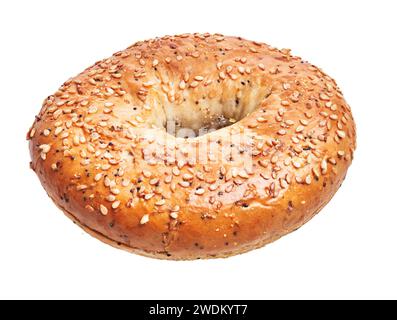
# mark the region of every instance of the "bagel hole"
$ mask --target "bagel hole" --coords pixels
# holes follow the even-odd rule
[[[202,123],[198,128],[197,125],[190,125],[187,123],[178,119],[176,120],[171,119],[166,121],[165,129],[168,133],[178,138],[182,138],[186,139],[198,137],[221,129],[232,125],[241,119],[226,118],[223,114],[215,117],[206,123]]]
[[[249,80],[240,82],[240,88],[235,88],[230,93],[230,88],[221,93],[220,97],[216,98],[209,98],[207,94],[202,94],[199,99],[195,99],[187,97],[178,105],[171,104],[163,105],[164,116],[163,127],[167,133],[176,137],[188,139],[198,137],[221,129],[235,124],[246,117],[251,113],[271,94],[271,90],[259,90],[254,88]]]

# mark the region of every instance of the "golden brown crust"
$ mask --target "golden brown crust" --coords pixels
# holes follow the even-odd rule
[[[140,254],[171,259],[189,259],[228,256],[262,246],[299,227],[328,202],[341,184],[351,162],[355,145],[355,127],[351,112],[335,82],[316,67],[290,55],[289,50],[277,50],[266,45],[234,37],[204,34],[162,37],[138,43],[96,64],[63,84],[55,94],[47,98],[28,135],[33,168],[47,192],[57,205],[89,232],[104,241]],[[220,115],[237,122],[214,132],[188,139],[175,138],[163,129],[168,120],[175,120],[194,130],[213,125],[213,120]]]

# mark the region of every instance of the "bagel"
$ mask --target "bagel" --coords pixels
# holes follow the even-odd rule
[[[318,68],[290,54],[290,49],[278,50],[266,44],[218,34],[183,34],[139,42],[95,64],[62,85],[57,92],[47,98],[28,133],[31,165],[49,196],[64,213],[90,234],[106,243],[128,251],[155,258],[181,260],[230,256],[263,246],[298,228],[315,215],[331,198],[340,186],[351,163],[356,143],[355,126],[351,111],[335,81]]]

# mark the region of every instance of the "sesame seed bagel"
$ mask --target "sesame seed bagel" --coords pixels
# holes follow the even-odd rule
[[[354,121],[350,110],[334,80],[314,66],[291,54],[287,49],[279,50],[265,44],[217,34],[184,34],[139,42],[93,65],[77,76],[67,81],[52,95],[46,99],[28,134],[32,166],[49,196],[64,213],[92,235],[113,246],[150,257],[178,260],[225,257],[260,247],[298,228],[315,215],[331,198],[340,186],[352,161],[356,138]]]

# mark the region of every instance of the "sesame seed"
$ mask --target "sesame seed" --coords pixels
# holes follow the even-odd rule
[[[320,93],[320,99],[324,101],[329,101],[330,99],[330,98],[327,94],[323,93]]]
[[[265,168],[267,168],[269,164],[269,161],[267,160],[259,160],[258,163],[259,165]]]
[[[182,90],[184,90],[186,87],[186,82],[183,80],[181,80],[179,84],[179,88]]]
[[[288,186],[288,184],[286,180],[284,179],[280,179],[280,187],[284,189],[286,189]]]
[[[79,184],[76,188],[77,191],[79,191],[87,189],[87,185],[81,184],[80,186]]]
[[[111,206],[112,206],[113,210],[114,209],[118,208],[121,202],[118,200],[116,201],[114,201]]]
[[[147,170],[143,170],[142,173],[146,178],[150,178],[152,174],[151,172]]]
[[[346,137],[346,133],[342,130],[338,130],[336,131],[338,136],[338,137],[342,139]]]
[[[51,146],[47,144],[43,144],[39,146],[39,150],[40,148],[43,153],[48,153],[50,151],[51,147]]]
[[[94,212],[95,211],[93,207],[90,205],[86,205],[85,208],[86,209],[90,212]]]
[[[282,129],[281,129],[276,133],[280,135],[285,135],[287,133],[286,130]]]
[[[284,106],[289,106],[290,104],[287,100],[283,100],[282,102],[281,100],[281,105]]]
[[[100,212],[102,215],[106,215],[108,214],[108,210],[106,206],[105,208],[105,206],[101,204],[100,207]]]
[[[151,185],[156,185],[159,181],[159,179],[158,178],[154,178],[150,180],[149,183]]]
[[[340,150],[337,152],[337,155],[340,157],[344,157],[345,153],[344,151]]]
[[[145,88],[149,88],[153,86],[155,83],[154,81],[149,81],[145,82],[142,84]]]
[[[78,146],[80,142],[80,140],[79,136],[75,135],[73,138],[73,144],[76,146]]]
[[[202,188],[200,188],[196,190],[195,193],[197,195],[201,195],[205,193],[205,190]]]
[[[151,199],[154,195],[153,193],[148,193],[150,194],[146,194],[144,197],[145,200],[147,200]]]
[[[333,158],[329,158],[328,161],[330,163],[333,165],[336,165],[337,163],[335,159]]]
[[[190,83],[190,87],[194,88],[198,86],[199,82],[195,81],[194,81]]]
[[[116,200],[116,197],[114,195],[110,194],[108,195],[107,195],[105,199],[109,202],[112,202]]]
[[[183,174],[182,178],[184,178],[182,179],[188,181],[193,179],[195,177],[193,175],[189,174],[185,173],[187,174]]]
[[[53,117],[54,119],[58,119],[59,117],[63,112],[62,110],[58,110],[53,113]]]
[[[177,168],[179,169],[183,168],[186,164],[186,162],[182,159],[181,159],[177,161]]]
[[[32,128],[29,134],[29,137],[32,138],[34,137],[36,130],[35,128]]]
[[[240,172],[239,170],[238,176],[242,178],[246,178],[245,179],[249,178],[249,177],[246,171],[245,170],[241,170]]]
[[[292,161],[293,166],[296,168],[301,168],[301,163],[299,161],[293,160],[295,161]]]
[[[325,174],[327,171],[327,166],[328,168],[327,163],[327,159],[325,158],[321,161],[321,165],[320,165],[322,172],[322,174]]]
[[[291,95],[290,96],[291,101],[293,102],[297,102],[299,101],[300,93],[297,91],[293,91],[295,92]]]
[[[172,174],[176,176],[178,176],[180,173],[180,171],[178,167],[173,167],[172,170]]]
[[[178,217],[178,213],[176,212],[172,212],[171,211],[170,216],[172,219],[177,219]]]
[[[61,127],[57,127],[54,132],[54,135],[57,136],[63,131],[63,128]]]
[[[149,216],[150,215],[147,214],[143,215],[140,221],[141,226],[142,225],[148,223],[150,219],[149,220]]]
[[[161,199],[156,202],[155,203],[156,206],[163,206],[165,203],[165,199]]]
[[[111,190],[111,194],[112,192],[115,196],[116,195],[120,194],[120,190],[117,188],[111,188],[110,192]]]
[[[318,179],[320,176],[319,170],[315,167],[313,167],[312,170],[313,173],[316,178]]]
[[[180,181],[177,183],[181,186],[185,188],[190,186],[190,183],[187,181]]]

